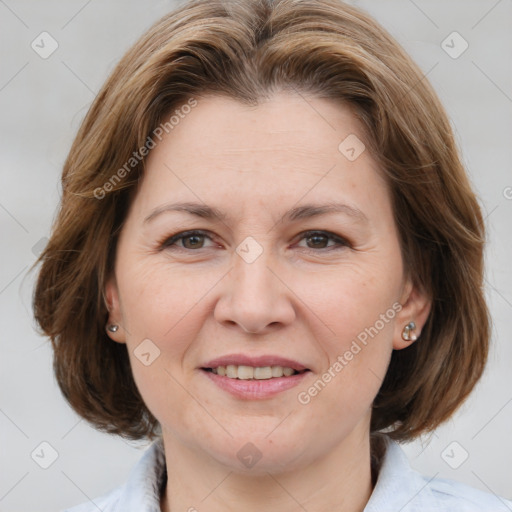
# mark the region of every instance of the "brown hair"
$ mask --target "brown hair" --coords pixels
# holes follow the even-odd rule
[[[48,245],[36,263],[42,263],[34,295],[35,318],[46,335],[50,336],[54,352],[54,369],[59,386],[72,407],[98,429],[131,439],[154,438],[160,425],[144,404],[132,376],[126,345],[112,342],[104,331],[108,315],[103,296],[104,285],[113,268],[117,238],[142,172],[150,138],[174,109],[206,94],[222,94],[251,105],[279,90],[295,90],[349,105],[362,123],[367,146],[389,184],[405,267],[415,284],[425,290],[432,299],[432,309],[418,342],[403,350],[393,352],[388,372],[373,405],[371,433],[384,430],[392,438],[405,441],[435,428],[456,410],[480,378],[487,359],[490,324],[482,289],[484,228],[480,209],[462,165],[446,113],[425,77],[395,40],[367,14],[338,0],[195,0],[162,18],[127,52],[104,85],[82,123],[63,168],[62,201]]]

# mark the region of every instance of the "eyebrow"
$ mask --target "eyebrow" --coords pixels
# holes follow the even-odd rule
[[[344,214],[360,222],[368,222],[368,218],[359,208],[342,203],[331,202],[324,204],[308,204],[296,207],[291,209],[283,215],[282,220],[290,222],[319,216],[328,214],[339,213]],[[156,208],[144,219],[144,223],[149,222],[159,215],[165,212],[184,212],[202,218],[210,220],[215,220],[223,222],[228,220],[229,216],[217,208],[209,206],[205,204],[189,202],[183,202],[181,203],[165,204]]]

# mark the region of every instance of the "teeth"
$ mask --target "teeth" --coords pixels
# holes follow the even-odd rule
[[[226,376],[230,378],[237,378],[243,380],[251,380],[249,379],[262,380],[292,375],[297,372],[289,367],[276,366],[256,367],[241,365],[240,366],[234,365],[229,365],[225,366],[221,366],[212,369],[212,372],[222,376]]]
[[[226,376],[230,378],[237,378],[238,376],[238,367],[234,365],[228,365],[226,368]]]
[[[242,365],[238,366],[238,370],[237,377],[240,379],[244,379],[244,380],[248,379],[257,378],[259,377],[255,377],[254,372],[255,374],[255,368],[249,366],[245,366]]]
[[[266,367],[256,367],[254,370],[254,378],[259,380],[268,379],[272,378],[272,368],[268,366]]]
[[[272,367],[271,368],[271,376],[274,377],[282,377],[284,373],[284,367],[274,366]]]

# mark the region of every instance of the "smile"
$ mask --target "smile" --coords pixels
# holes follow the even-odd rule
[[[269,399],[283,392],[299,385],[312,372],[306,369],[299,371],[286,367],[275,366],[267,367],[250,367],[242,365],[229,365],[225,366],[218,366],[214,368],[201,368],[201,373],[220,389],[237,399],[248,400],[260,400]],[[287,373],[294,372],[286,377],[285,372]],[[221,375],[224,369],[227,374]],[[277,375],[282,373],[282,377]]]
[[[276,366],[268,366],[256,367],[244,365],[228,365],[226,366],[220,366],[213,368],[206,368],[205,370],[221,376],[227,377],[231,379],[250,380],[264,380],[283,377],[289,377],[300,372],[297,371],[290,367]]]

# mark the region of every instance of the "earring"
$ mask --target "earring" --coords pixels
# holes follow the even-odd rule
[[[402,334],[402,339],[405,341],[415,341],[417,340],[417,336],[413,333],[410,332],[416,329],[416,325],[414,321],[412,321],[404,327]]]
[[[107,329],[109,332],[113,332],[113,333],[117,331],[119,327],[118,326],[118,325],[113,324],[109,324],[108,326],[107,324]]]

